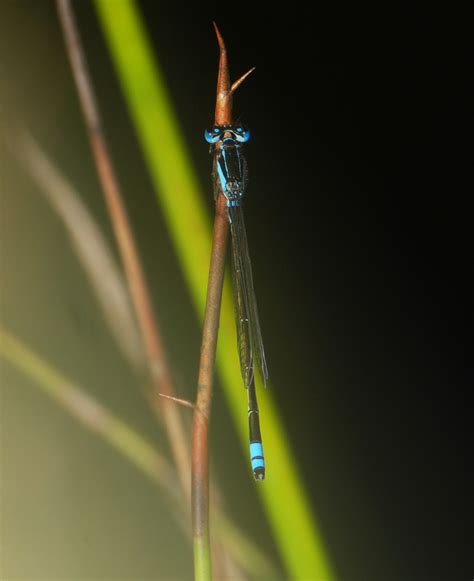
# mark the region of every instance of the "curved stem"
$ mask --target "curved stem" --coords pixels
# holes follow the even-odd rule
[[[226,199],[221,191],[217,195],[208,285],[201,348],[197,398],[194,412],[192,450],[192,487],[191,492],[194,548],[195,577],[196,581],[207,581],[211,579],[211,561],[209,535],[209,428],[218,332],[225,264],[226,247],[229,225]],[[251,72],[250,70],[231,86],[230,82],[226,48],[222,37],[215,23],[214,24],[220,50],[220,57],[216,100],[215,125],[223,125],[232,123],[232,93]]]
[[[208,439],[217,341],[225,263],[226,245],[228,233],[228,222],[225,197],[221,195],[217,199],[208,287],[203,328],[197,396],[193,425],[192,482],[192,500],[195,576],[197,580],[206,580],[211,578],[211,563],[209,545],[209,450]]]

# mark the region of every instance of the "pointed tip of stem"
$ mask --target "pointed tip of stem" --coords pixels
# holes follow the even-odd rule
[[[218,76],[216,101],[215,120],[216,125],[224,125],[231,122],[231,96],[232,96],[230,83],[228,63],[227,54],[223,38],[215,22],[213,22],[220,50],[220,54]]]
[[[255,67],[249,70],[231,85],[230,83],[229,70],[226,47],[222,36],[215,21],[213,21],[214,28],[216,33],[220,51],[219,70],[218,77],[216,101],[215,120],[215,125],[224,125],[232,123],[232,96],[235,91],[242,83],[253,71]]]
[[[223,38],[215,21],[213,21],[213,25],[215,30],[218,41],[219,46],[221,51],[225,51],[226,49],[225,44]]]

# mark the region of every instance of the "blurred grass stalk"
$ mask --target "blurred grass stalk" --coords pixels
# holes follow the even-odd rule
[[[151,299],[144,272],[128,218],[120,186],[110,157],[94,92],[70,0],[55,0],[63,33],[67,55],[69,59],[97,171],[124,269],[130,295],[147,358],[147,364],[155,390],[155,397],[151,400],[153,409],[164,423],[183,493],[184,500],[189,504],[190,490],[190,453],[187,432],[184,424],[180,406],[168,400],[162,400],[157,408],[159,393],[174,397],[174,387],[160,331],[154,313]]]
[[[145,368],[143,346],[136,323],[125,279],[109,245],[98,224],[83,202],[78,192],[47,156],[30,133],[25,128],[16,128],[15,133],[9,137],[8,141],[11,151],[32,177],[49,204],[64,224],[72,245],[92,287],[112,336],[131,366],[139,372],[143,372]]]
[[[177,477],[175,469],[149,442],[90,395],[80,386],[73,382],[0,325],[0,357],[22,372],[38,387],[63,408],[86,428],[105,440],[127,460],[157,484],[169,497],[171,501],[169,505],[186,537],[191,543],[191,532],[180,492],[176,485]],[[231,557],[249,574],[255,574],[260,578],[275,578],[275,570],[265,555],[260,552],[225,515],[221,510],[217,509],[213,515],[216,531]]]
[[[107,441],[137,467],[144,472],[162,487],[178,505],[181,500],[176,484],[176,472],[168,461],[158,453],[155,449],[124,422],[115,416],[81,387],[75,384],[7,331],[0,326],[0,355],[7,361],[23,372],[27,376],[50,397],[65,409],[88,429],[96,433]]]
[[[201,318],[204,312],[207,282],[207,269],[211,247],[210,220],[167,89],[166,84],[152,49],[137,3],[133,0],[114,2],[107,0],[95,0],[95,6],[110,53],[115,66],[149,171],[196,308]],[[290,578],[307,578],[331,581],[335,579],[324,544],[302,482],[284,429],[269,389],[261,396],[262,422],[265,435],[268,477],[264,484],[258,487],[279,550]],[[226,279],[223,298],[217,361],[218,367],[234,421],[240,434],[243,449],[247,452],[248,434],[245,394],[241,387],[230,282]]]

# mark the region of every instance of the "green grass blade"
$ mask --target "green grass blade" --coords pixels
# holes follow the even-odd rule
[[[0,326],[0,357],[7,361],[23,372],[28,377],[51,398],[64,408],[88,429],[96,433],[102,437],[139,469],[145,473],[165,488],[174,500],[179,501],[179,497],[176,493],[176,476],[173,468],[148,442],[79,386],[61,373],[14,336]]]
[[[211,241],[210,221],[172,104],[166,88],[166,84],[155,57],[136,3],[132,0],[113,2],[109,0],[95,0],[95,5],[111,56],[114,63],[150,174],[197,311],[201,318],[204,311]],[[331,581],[335,578],[329,563],[328,556],[288,442],[269,389],[261,395],[262,426],[265,436],[265,449],[269,478],[258,489],[284,563],[291,578]],[[239,431],[246,455],[248,444],[246,402],[246,394],[242,388],[236,346],[235,328],[230,283],[226,280],[224,289],[217,359],[220,373],[233,417]]]

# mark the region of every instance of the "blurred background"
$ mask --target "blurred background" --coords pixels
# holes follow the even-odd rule
[[[471,385],[472,221],[467,201],[472,191],[472,149],[465,144],[473,119],[467,81],[469,43],[461,25],[433,12],[320,4],[308,8],[249,2],[184,4],[140,1],[141,9],[211,215],[210,159],[202,130],[213,121],[218,52],[211,22],[216,20],[226,41],[234,78],[256,65],[257,69],[234,98],[234,111],[253,131],[247,150],[251,180],[245,207],[260,316],[274,395],[337,580],[448,580],[473,578],[472,461],[468,435],[472,433]],[[116,346],[61,222],[9,145],[17,124],[27,127],[47,154],[75,186],[119,258],[93,163],[53,1],[4,0],[0,1],[0,211],[1,325],[168,455],[165,437],[139,393],[137,376]],[[1,579],[191,579],[192,547],[154,485],[103,441],[71,418],[15,367],[1,359]],[[199,322],[147,172],[91,1],[74,3],[105,126],[179,394],[194,400],[200,342]],[[212,458],[229,514],[271,559],[281,579],[286,575],[218,383],[212,419]]]

